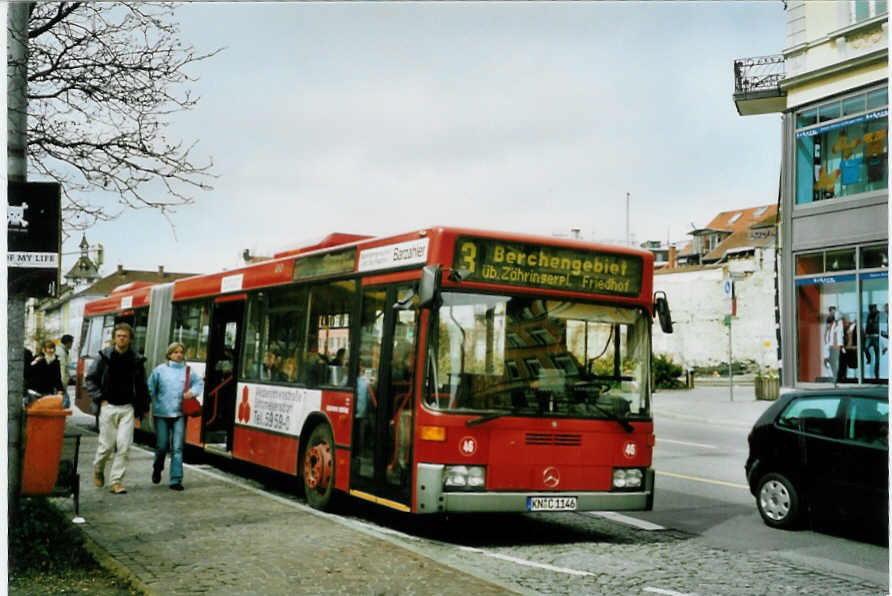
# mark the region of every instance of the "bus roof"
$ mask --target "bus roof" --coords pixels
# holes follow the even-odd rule
[[[587,253],[640,259],[642,274],[652,270],[654,257],[649,251],[588,242],[575,239],[454,227],[431,227],[402,234],[378,237],[339,233],[330,234],[317,243],[277,253],[274,258],[234,269],[173,280],[173,300],[177,301],[209,296],[238,293],[253,289],[285,284],[297,279],[312,279],[338,273],[382,273],[430,264],[441,264],[446,272],[451,271],[456,260],[456,244],[459,239],[478,239],[499,242],[514,249],[518,258],[526,246],[530,253],[537,247],[548,247],[554,250],[563,250],[562,255]],[[85,316],[119,311],[148,305],[151,286],[158,284],[136,282],[115,289],[110,296],[86,304]],[[608,296],[620,302],[649,303],[653,285],[649,275],[642,275],[640,291],[633,296]],[[559,288],[526,287],[514,283],[513,290],[523,293],[539,293]],[[491,287],[493,282],[477,280],[461,282],[461,287],[485,289]],[[458,287],[457,282],[450,282],[444,275],[443,287]],[[574,290],[564,290],[569,295],[585,294]]]

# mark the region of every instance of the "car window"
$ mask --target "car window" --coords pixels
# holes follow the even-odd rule
[[[802,397],[793,400],[778,418],[777,425],[813,434],[834,438],[843,438],[842,418],[838,416],[840,408],[841,397]]]
[[[888,402],[862,397],[851,397],[846,408],[845,438],[866,444],[881,447],[888,447]]]

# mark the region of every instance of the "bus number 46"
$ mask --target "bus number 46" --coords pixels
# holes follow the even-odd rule
[[[459,449],[462,455],[469,456],[473,455],[477,450],[477,442],[475,438],[471,437],[465,437],[461,439],[459,445]]]

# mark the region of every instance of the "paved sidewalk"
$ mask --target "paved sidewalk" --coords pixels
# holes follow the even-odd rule
[[[88,546],[103,566],[124,577],[146,594],[439,594],[460,596],[511,593],[505,587],[448,567],[375,534],[365,528],[316,511],[304,505],[266,493],[195,466],[185,465],[183,493],[168,490],[166,469],[161,485],[151,484],[152,452],[134,445],[124,483],[129,493],[115,496],[108,487],[96,488],[92,480],[92,460],[97,444],[96,434],[70,423],[67,432],[82,433],[79,469],[81,476],[80,514],[86,521],[81,527],[88,540]],[[58,507],[73,512],[73,500],[59,500]]]
[[[86,521],[81,527],[100,563],[120,575],[147,594],[423,594],[454,595],[510,593],[511,589],[441,564],[396,543],[362,525],[315,511],[303,504],[271,495],[215,472],[185,464],[184,493],[168,490],[166,470],[160,485],[150,483],[153,452],[134,444],[125,480],[127,495],[112,495],[107,487],[97,489],[92,483],[92,461],[97,441],[96,434],[85,429],[93,418],[75,409],[66,431],[82,434],[79,467],[81,478],[80,514]],[[772,402],[755,400],[752,386],[735,386],[733,402],[727,385],[655,393],[653,403],[655,420],[664,417],[748,428]],[[73,501],[60,499],[59,506],[73,511]]]
[[[769,400],[756,400],[753,384],[734,385],[732,398],[731,390],[726,381],[724,385],[697,386],[693,389],[669,390],[657,390],[652,399],[652,408],[655,421],[663,417],[727,426],[732,426],[749,429],[762,413],[774,402]]]

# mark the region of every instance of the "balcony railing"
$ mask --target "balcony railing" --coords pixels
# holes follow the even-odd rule
[[[759,57],[743,58],[734,61],[735,95],[740,94],[744,96],[757,92],[766,92],[775,91],[780,93],[780,83],[785,78],[784,69],[784,55],[773,55]]]

